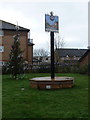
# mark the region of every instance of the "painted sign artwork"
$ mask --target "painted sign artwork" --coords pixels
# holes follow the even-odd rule
[[[51,32],[49,31],[55,32],[59,32],[58,18],[58,16],[51,16],[47,14],[45,14],[45,31]]]

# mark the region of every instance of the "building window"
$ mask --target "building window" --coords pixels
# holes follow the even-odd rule
[[[69,58],[68,54],[66,57],[67,61]]]
[[[0,66],[3,66],[4,64],[4,62],[2,61],[0,61]]]
[[[0,46],[0,52],[4,52],[4,46]]]
[[[30,30],[28,33],[28,39],[30,39]]]
[[[75,55],[74,58],[75,61],[77,59]]]
[[[0,36],[3,36],[4,34],[4,33],[1,29],[0,31]]]

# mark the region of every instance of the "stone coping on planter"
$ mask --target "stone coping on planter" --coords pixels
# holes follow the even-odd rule
[[[35,77],[37,78],[33,78],[29,80],[38,81],[63,81],[74,80],[74,78],[72,77],[56,77],[53,79],[50,78],[52,77]]]

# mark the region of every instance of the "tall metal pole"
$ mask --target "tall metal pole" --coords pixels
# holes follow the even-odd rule
[[[54,70],[54,32],[50,32],[51,40],[51,79],[54,79],[55,75]]]

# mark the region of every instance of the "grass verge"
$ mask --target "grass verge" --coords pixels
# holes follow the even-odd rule
[[[2,114],[3,118],[87,118],[88,116],[88,76],[84,75],[76,74],[56,74],[56,76],[65,76],[74,77],[75,81],[75,86],[72,88],[56,90],[42,90],[34,89],[30,88],[30,84],[29,79],[35,77],[49,76],[51,74],[27,74],[24,79],[20,80],[17,80],[11,79],[9,75],[3,75],[2,89],[2,102],[3,100],[2,109]],[[21,89],[24,87],[24,90]]]

